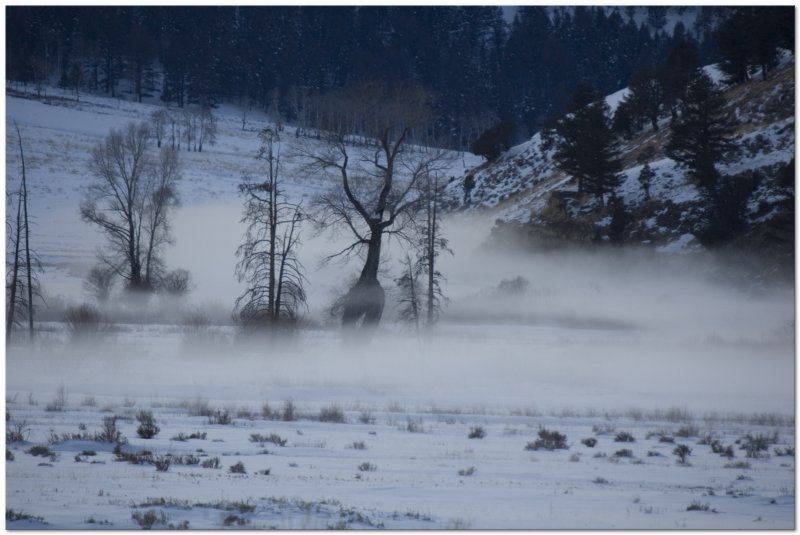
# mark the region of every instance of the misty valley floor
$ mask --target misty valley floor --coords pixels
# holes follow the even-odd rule
[[[630,356],[651,342],[645,337],[633,343],[630,333],[502,326],[483,329],[507,341],[480,336],[482,328],[453,325],[443,328],[448,344],[384,333],[360,350],[329,332],[308,333],[282,346],[237,346],[222,331],[198,344],[177,326],[126,325],[106,342],[83,345],[67,342],[55,326],[35,351],[12,347],[7,356],[7,431],[19,431],[23,440],[7,443],[6,490],[7,528],[131,529],[152,523],[152,527],[225,528],[659,528],[792,529],[795,515],[794,413],[782,390],[755,385],[749,394],[732,381],[733,396],[706,382],[719,367],[696,368],[697,380],[683,385],[668,371],[647,381],[641,370],[660,371],[650,360],[637,365]],[[137,437],[137,413],[151,410],[161,431],[151,439]],[[564,434],[568,449],[533,448],[543,429]],[[99,441],[105,418],[113,417],[125,443],[116,449],[113,443]],[[751,363],[727,347],[730,375],[747,375]],[[579,357],[591,346],[605,352],[605,365],[592,367]],[[674,451],[682,443],[692,450],[682,465]],[[624,344],[630,350],[614,362],[607,356]],[[675,388],[655,388],[657,382],[670,382]],[[729,447],[732,458],[714,452]],[[767,350],[751,353],[765,359]]]

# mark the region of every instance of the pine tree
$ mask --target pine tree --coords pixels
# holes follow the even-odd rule
[[[557,138],[555,160],[558,167],[576,179],[579,193],[592,193],[604,206],[604,195],[613,192],[620,182],[621,163],[616,138],[612,131],[609,116],[610,110],[605,101],[597,97],[591,87],[580,85],[569,104],[572,111],[557,121],[555,131]]]
[[[680,118],[671,124],[671,134],[666,150],[668,156],[689,169],[691,175],[702,189],[712,196],[719,180],[719,173],[715,165],[735,147],[732,138],[735,124],[725,108],[726,102],[723,93],[716,88],[712,80],[701,70],[697,70],[688,86],[680,108],[681,112]]]
[[[700,67],[699,52],[694,43],[684,41],[676,44],[670,52],[659,72],[659,78],[663,90],[664,104],[670,111],[673,120],[677,118],[677,109],[686,88],[695,71]]]
[[[715,165],[736,148],[732,141],[735,125],[725,107],[726,102],[723,93],[715,87],[712,81],[702,70],[698,70],[688,87],[681,108],[681,117],[671,125],[672,132],[666,151],[667,155],[689,169],[689,173],[700,189],[705,201],[705,208],[699,225],[694,233],[703,244],[711,246],[723,243],[742,228],[744,210],[749,192],[728,181],[723,182]]]
[[[650,200],[650,188],[652,180],[655,176],[655,172],[650,168],[649,164],[645,164],[641,170],[638,176],[638,180],[645,194],[645,201]]]
[[[650,121],[654,131],[658,131],[658,119],[660,115],[662,103],[664,99],[663,94],[663,88],[656,71],[652,66],[647,65],[634,72],[629,83],[629,88],[631,92],[629,98],[632,103],[636,114]]]

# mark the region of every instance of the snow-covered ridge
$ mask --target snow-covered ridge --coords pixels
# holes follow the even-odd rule
[[[537,220],[554,191],[574,189],[571,180],[554,165],[553,148],[544,145],[539,133],[526,142],[511,148],[494,162],[486,163],[470,171],[460,180],[452,182],[448,188],[451,206],[468,211],[489,211],[500,220],[524,225]],[[789,53],[782,55],[780,70],[773,71],[767,83],[756,79],[745,85],[731,88],[727,93],[730,108],[740,121],[738,143],[741,150],[736,158],[720,165],[720,170],[725,176],[772,167],[789,162],[794,156],[794,109],[777,99],[794,93],[794,61]],[[643,203],[645,195],[638,181],[638,176],[645,162],[635,156],[648,144],[656,149],[647,161],[655,173],[650,192],[653,200],[684,205],[699,201],[698,189],[686,180],[685,170],[663,153],[669,131],[669,118],[662,118],[659,131],[654,133],[648,126],[643,132],[621,145],[624,164],[622,184],[617,192],[628,206]],[[629,88],[623,88],[607,96],[605,100],[613,111],[629,93]],[[718,84],[722,84],[723,74],[716,65],[704,67],[705,72]],[[678,245],[691,243],[683,234],[678,233],[669,238],[677,243],[663,250],[673,250]],[[765,201],[764,192],[756,191],[750,205]]]

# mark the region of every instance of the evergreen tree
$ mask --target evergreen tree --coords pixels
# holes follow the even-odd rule
[[[735,7],[731,16],[726,19],[714,35],[716,43],[723,57],[721,67],[728,77],[728,82],[741,83],[749,79],[751,69],[760,69],[763,81],[767,79],[767,72],[777,64],[779,45],[793,49],[794,31],[794,13],[792,7],[751,7]]]
[[[678,105],[689,82],[694,73],[700,66],[699,53],[695,43],[684,41],[676,44],[670,52],[659,72],[659,77],[663,92],[664,105],[669,109],[673,120],[677,118]]]
[[[716,88],[712,80],[701,70],[697,70],[689,84],[680,107],[681,113],[680,118],[672,123],[670,137],[666,150],[668,156],[688,168],[698,185],[712,196],[719,179],[719,173],[715,165],[735,147],[732,141],[735,125],[725,107],[726,103],[723,93]]]
[[[655,176],[655,172],[650,168],[649,164],[645,164],[642,168],[638,176],[638,180],[645,194],[645,199],[646,201],[650,200],[650,187],[652,183],[652,180]]]
[[[650,121],[654,131],[658,131],[658,118],[659,118],[663,101],[663,89],[655,68],[649,65],[646,65],[636,70],[633,74],[629,83],[629,88],[631,92],[629,98],[631,101],[636,114]]]
[[[621,101],[615,110],[612,122],[612,131],[626,139],[630,139],[633,136],[634,132],[642,129],[642,123],[640,118],[635,112],[634,102],[631,99],[627,98]]]
[[[610,110],[605,101],[597,97],[591,87],[582,84],[577,89],[570,102],[572,111],[557,121],[555,131],[557,138],[555,160],[558,167],[576,179],[579,193],[591,193],[604,205],[604,194],[613,192],[620,182],[621,163],[616,140],[611,128],[609,116]]]
[[[725,107],[726,102],[723,94],[702,70],[698,70],[688,87],[682,104],[680,118],[672,123],[670,139],[666,149],[667,155],[689,169],[690,175],[699,187],[705,201],[705,208],[695,234],[702,243],[709,246],[717,245],[726,241],[743,227],[746,200],[750,192],[729,181],[723,181],[715,165],[736,148],[732,141],[735,125]]]

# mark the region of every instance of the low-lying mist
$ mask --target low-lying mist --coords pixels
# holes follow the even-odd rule
[[[344,237],[305,231],[301,256],[310,283],[306,326],[282,341],[246,340],[233,326],[183,325],[178,317],[173,325],[117,325],[100,340],[76,341],[56,327],[33,348],[13,347],[8,354],[7,389],[48,393],[61,384],[78,394],[160,397],[205,397],[231,403],[256,403],[266,401],[373,403],[382,407],[391,400],[410,407],[432,405],[469,408],[608,409],[679,407],[699,411],[736,412],[770,411],[794,414],[794,288],[741,283],[732,261],[700,255],[672,256],[624,248],[540,252],[487,245],[491,219],[460,216],[448,218],[444,228],[454,255],[443,254],[438,268],[445,275],[444,292],[448,298],[437,329],[429,336],[397,321],[397,292],[393,280],[399,276],[400,247],[390,244],[382,282],[388,294],[383,322],[369,339],[355,340],[343,335],[326,310],[360,266],[357,258],[343,264],[321,264],[319,259],[348,245]],[[168,264],[190,269],[195,286],[186,307],[196,310],[232,311],[234,299],[243,290],[234,277],[235,251],[244,231],[238,221],[238,203],[181,208],[175,221],[176,246],[169,252]]]

